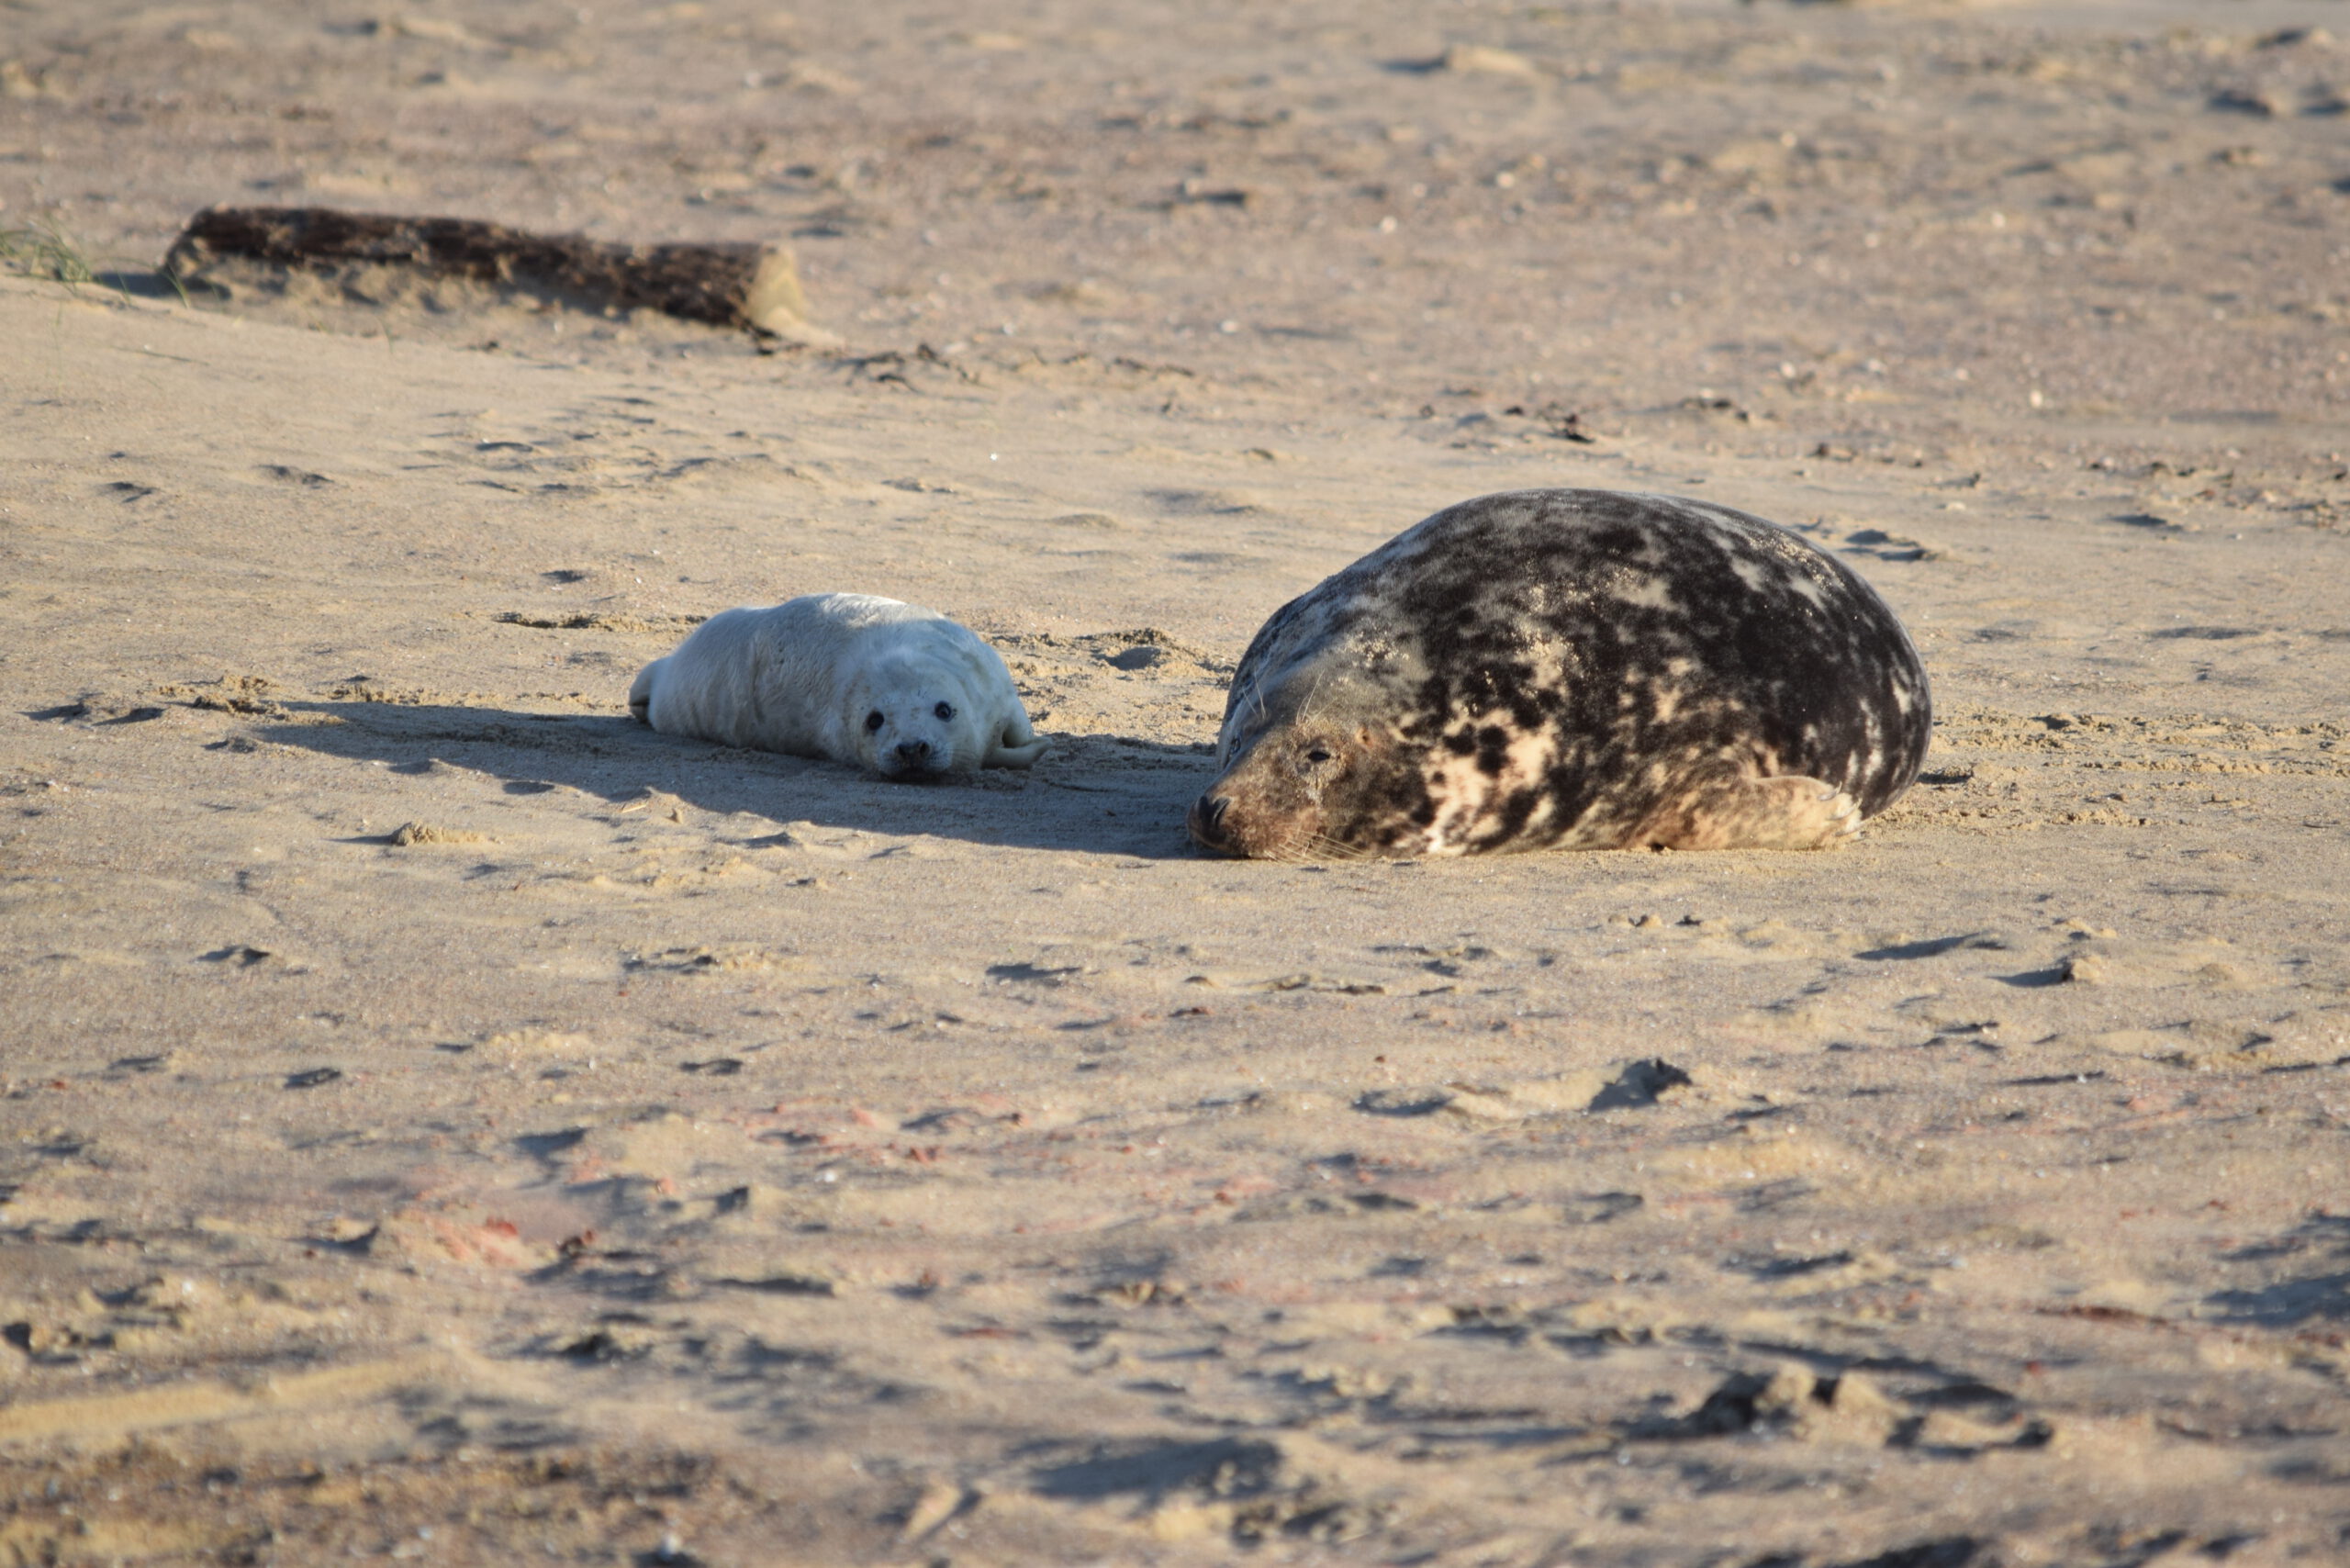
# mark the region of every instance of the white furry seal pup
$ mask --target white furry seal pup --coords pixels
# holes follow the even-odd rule
[[[1278,610],[1254,637],[1235,676],[1218,743],[1219,776],[1189,812],[1190,832],[1202,846],[1227,854],[1287,859],[1431,856],[1552,848],[1814,848],[1842,842],[1912,783],[1930,743],[1927,678],[1908,635],[1882,599],[1843,565],[1774,524],[1720,506],[1662,496],[1550,488],[1488,496],[1443,510]]]
[[[675,651],[641,670],[628,696],[632,714],[655,730],[741,746],[863,766],[887,779],[968,778],[982,766],[1027,767],[1050,747],[1035,735],[1002,657],[970,631],[932,610],[885,598],[856,594],[802,596],[770,608],[734,608],[713,616],[693,631]]]

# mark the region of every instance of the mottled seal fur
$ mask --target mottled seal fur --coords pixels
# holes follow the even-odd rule
[[[1235,676],[1218,742],[1219,776],[1190,811],[1192,835],[1221,853],[1286,859],[1427,856],[1555,848],[1811,848],[1840,843],[1910,786],[1929,745],[1928,681],[1911,642],[1886,603],[1846,566],[1778,526],[1726,507],[1664,496],[1550,488],[1483,497],[1443,510],[1279,610],[1254,637]]]
[[[871,595],[829,594],[800,597],[772,607],[729,609],[699,625],[673,653],[644,666],[628,695],[631,713],[657,731],[785,754],[837,760],[901,781],[974,775],[981,766],[1026,767],[1049,748],[1035,734],[1002,657],[970,631],[928,609]]]

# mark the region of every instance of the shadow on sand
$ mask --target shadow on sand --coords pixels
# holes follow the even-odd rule
[[[1213,775],[1213,759],[1201,749],[1112,735],[1053,734],[1054,750],[1028,772],[987,769],[972,785],[888,783],[845,767],[661,735],[624,716],[580,716],[483,707],[345,701],[285,703],[295,719],[260,725],[257,734],[274,743],[420,773],[437,762],[498,778],[509,794],[525,795],[567,787],[617,804],[658,789],[700,810],[896,835],[929,835],[994,846],[1013,846],[1163,859],[1198,857],[1184,830],[1184,811]]]

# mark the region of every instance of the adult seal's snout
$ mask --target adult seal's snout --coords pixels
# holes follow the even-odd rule
[[[1440,511],[1278,610],[1252,640],[1232,684],[1218,748],[1221,775],[1188,813],[1193,837],[1220,853],[1282,858],[1438,855],[1559,847],[1813,848],[1844,841],[1909,787],[1926,753],[1931,722],[1926,676],[1911,643],[1885,601],[1842,564],[1762,519],[1694,499],[1586,490],[1539,490],[1483,497]]]

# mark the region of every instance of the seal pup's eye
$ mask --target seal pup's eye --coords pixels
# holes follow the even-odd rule
[[[868,713],[865,724],[866,729],[869,732],[875,732],[880,729],[885,722],[884,715],[878,710]]]
[[[952,721],[956,714],[956,711],[950,703],[942,700],[936,704],[934,711],[936,717],[942,721]]]

